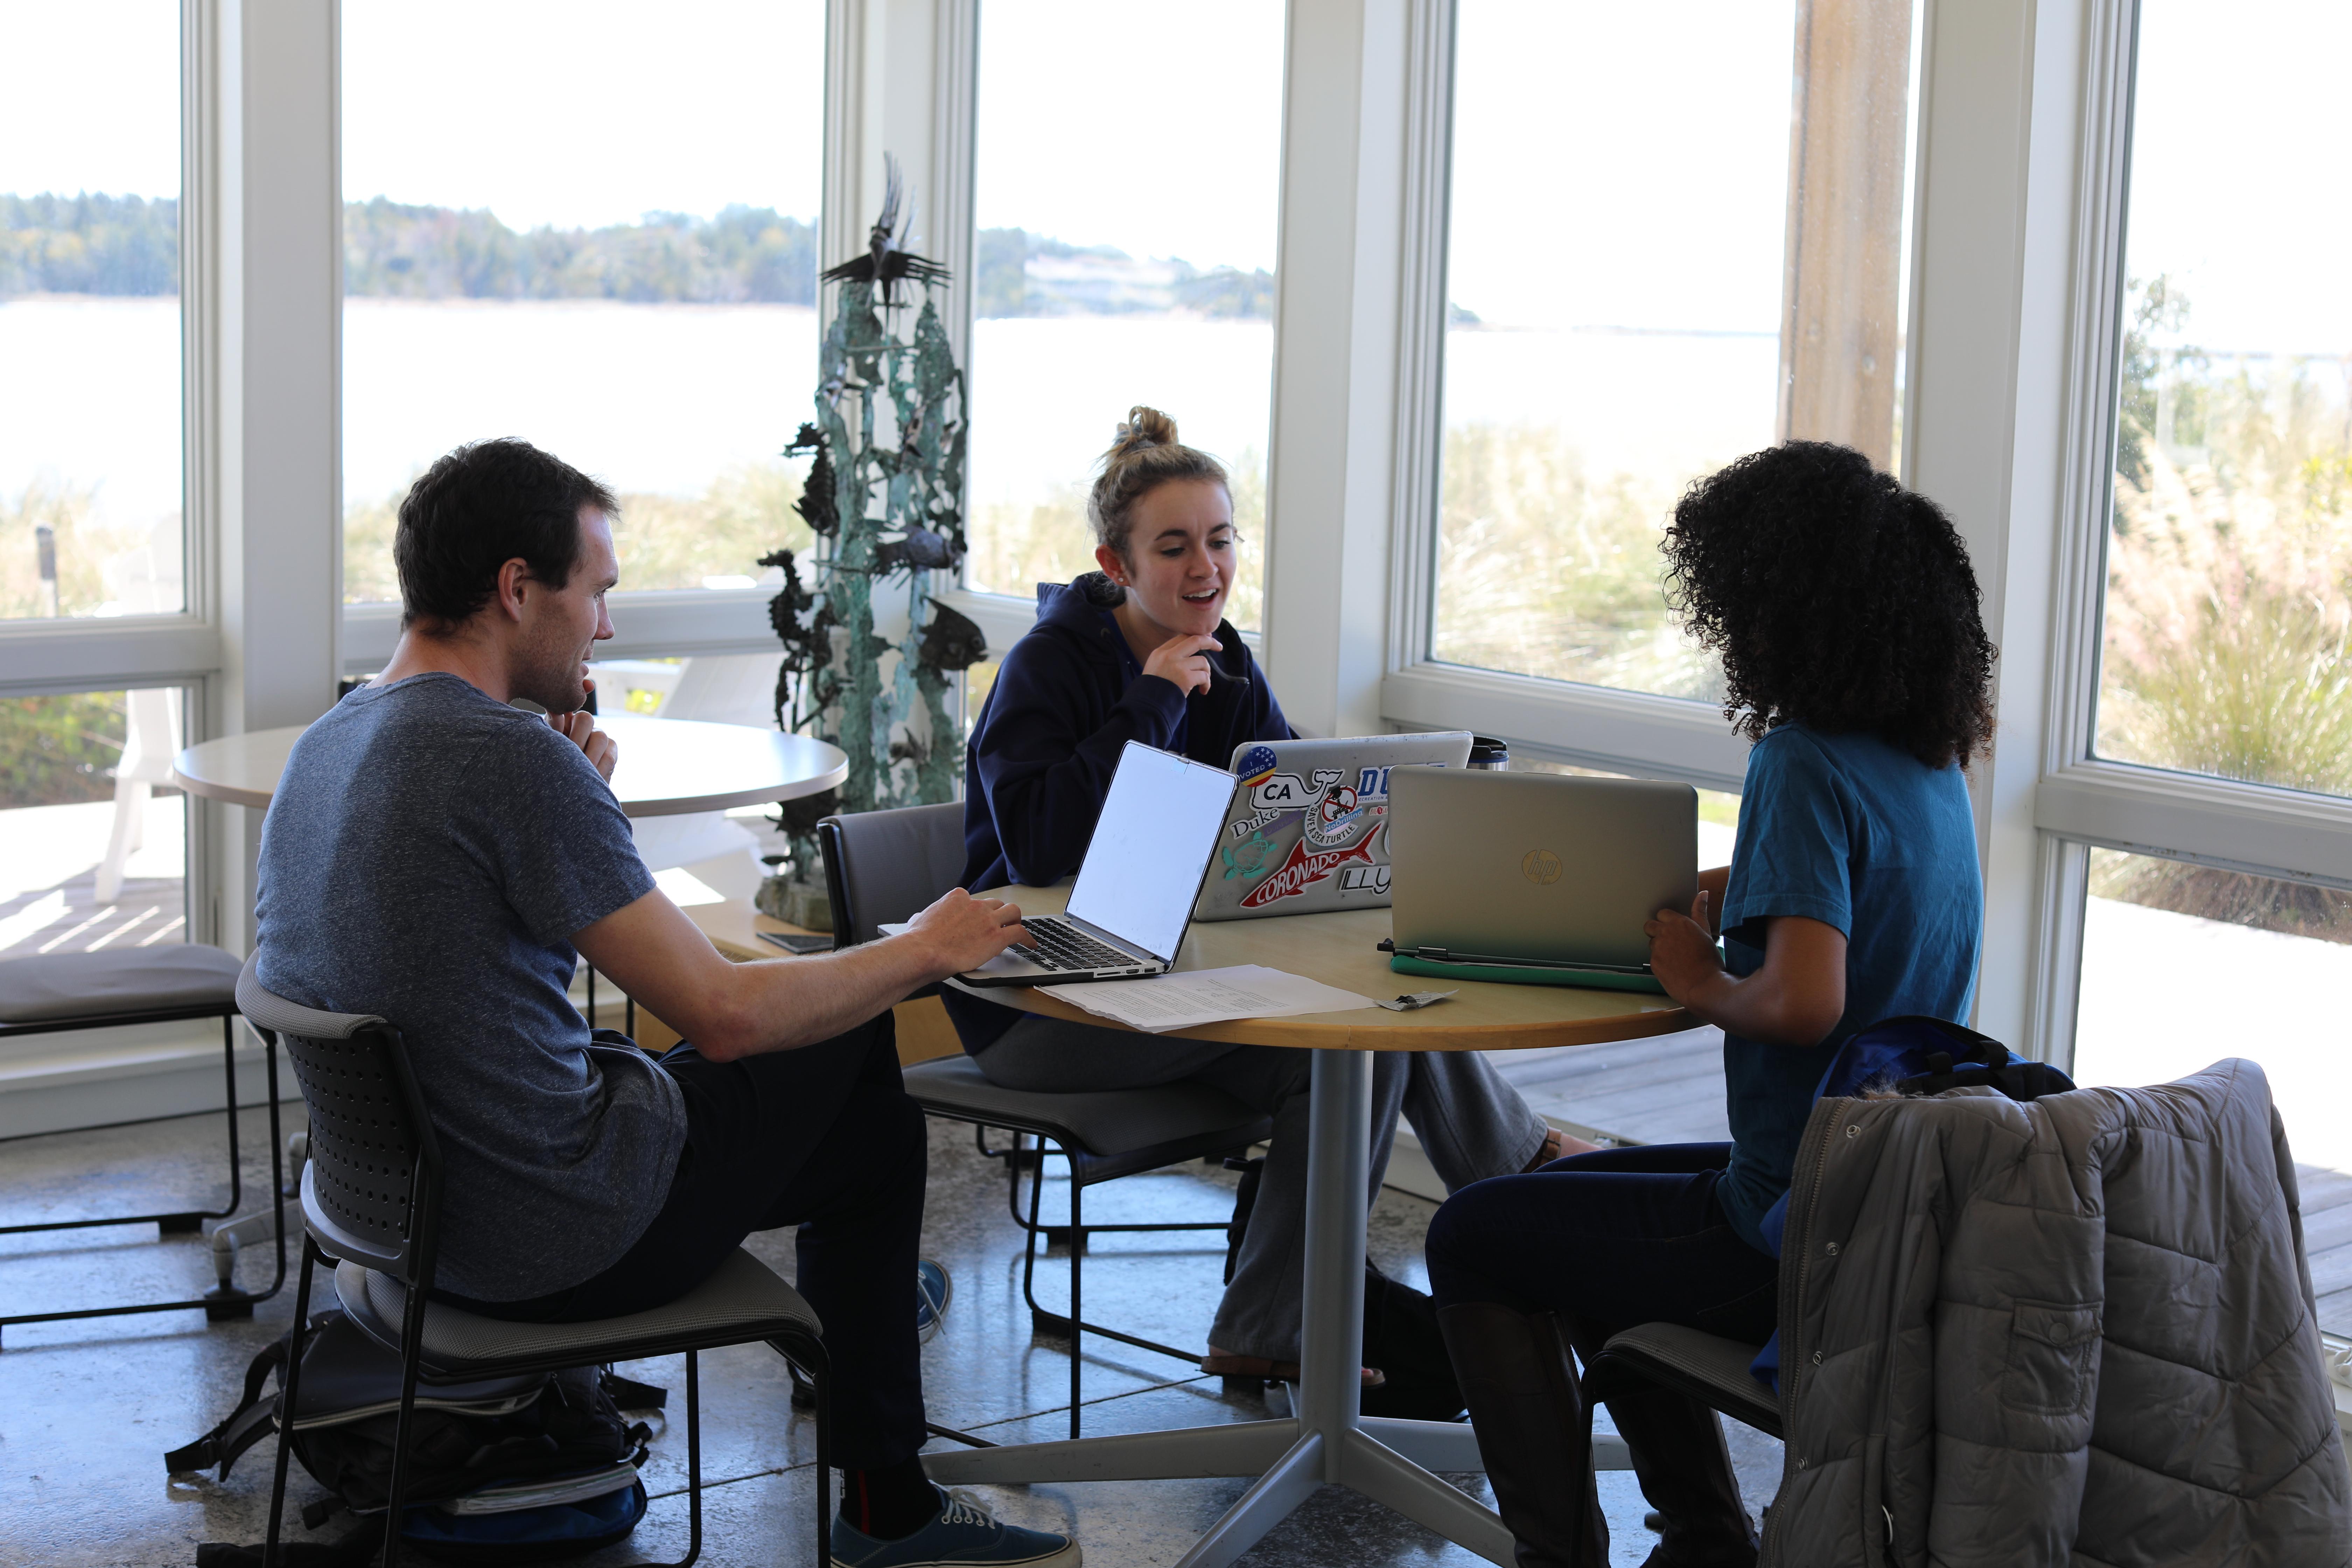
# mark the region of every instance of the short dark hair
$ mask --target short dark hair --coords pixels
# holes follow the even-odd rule
[[[470,618],[493,595],[502,563],[520,557],[534,580],[558,587],[567,584],[581,554],[579,515],[584,506],[616,515],[618,503],[607,487],[525,441],[510,437],[471,442],[443,456],[414,483],[400,505],[393,548],[404,605],[403,626],[454,626]]]
[[[1692,485],[1678,502],[1664,542],[1670,598],[1694,637],[1723,657],[1727,715],[1753,740],[1783,723],[1801,722],[1824,731],[1870,731],[1933,766],[1968,763],[1990,747],[1994,725],[1990,687],[1996,652],[1981,628],[1979,591],[1965,545],[1948,517],[1931,500],[1906,489],[1852,448],[1822,442],[1794,441],[1748,455]]]

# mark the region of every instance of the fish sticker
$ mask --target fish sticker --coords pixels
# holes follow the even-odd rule
[[[1372,836],[1367,835],[1362,840],[1348,847],[1320,851],[1312,849],[1304,838],[1294,844],[1283,865],[1262,880],[1241,900],[1241,908],[1257,910],[1297,893],[1353,863],[1373,861]]]

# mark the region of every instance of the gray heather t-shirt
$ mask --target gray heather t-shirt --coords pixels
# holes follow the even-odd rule
[[[684,1101],[670,1077],[636,1050],[596,1044],[566,994],[576,965],[570,936],[654,888],[618,803],[582,751],[536,716],[504,706],[457,676],[436,672],[354,691],[310,728],[296,745],[264,824],[257,886],[259,980],[274,993],[322,1010],[381,1015],[401,1029],[445,1158],[438,1285],[478,1300],[520,1300],[570,1288],[619,1260],[663,1205],[685,1138]]]

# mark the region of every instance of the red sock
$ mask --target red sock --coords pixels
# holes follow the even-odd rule
[[[904,1539],[923,1528],[940,1512],[940,1494],[928,1479],[919,1458],[911,1457],[895,1465],[880,1468],[845,1470],[840,1511],[845,1521],[871,1538],[886,1541]]]

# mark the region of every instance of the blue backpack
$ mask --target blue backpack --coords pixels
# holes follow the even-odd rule
[[[411,1470],[399,1530],[402,1541],[451,1563],[493,1565],[543,1563],[583,1553],[626,1538],[647,1509],[638,1473],[651,1431],[621,1412],[661,1408],[665,1392],[592,1366],[450,1385],[420,1382],[410,1435]],[[401,1358],[362,1333],[338,1310],[315,1315],[303,1344],[299,1412],[288,1432],[281,1399],[291,1331],[254,1357],[238,1407],[204,1437],[166,1456],[167,1468],[178,1473],[214,1468],[224,1481],[238,1456],[274,1433],[331,1495],[303,1508],[303,1523],[314,1531],[347,1509],[359,1524],[334,1542],[281,1542],[279,1558],[286,1568],[363,1568],[382,1551],[401,1379]],[[260,1568],[261,1546],[204,1542],[197,1549],[197,1568]],[[281,1388],[264,1392],[273,1375]]]
[[[1883,1020],[1852,1035],[1840,1046],[1817,1086],[1814,1100],[1887,1093],[1908,1097],[1931,1096],[1958,1087],[1991,1086],[2011,1100],[2027,1101],[2077,1087],[2065,1074],[2050,1064],[2021,1058],[1997,1040],[1956,1024],[1932,1016],[1910,1016]],[[1785,1192],[1759,1224],[1773,1257],[1780,1257],[1790,1197]],[[1777,1331],[1750,1366],[1752,1375],[1778,1394],[1779,1347]]]

